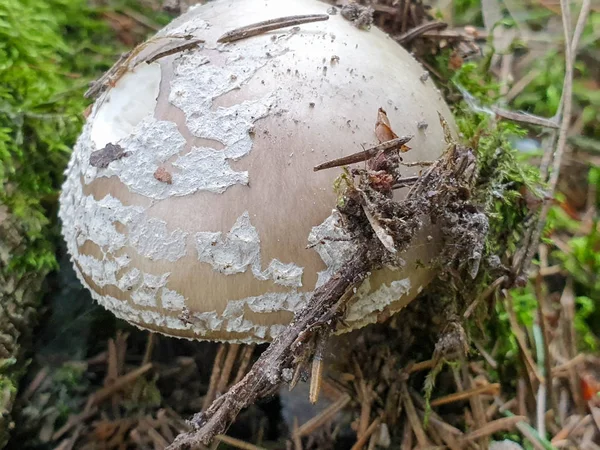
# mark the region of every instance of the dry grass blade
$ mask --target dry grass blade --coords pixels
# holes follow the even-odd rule
[[[217,394],[224,393],[227,388],[230,376],[237,357],[238,352],[240,348],[240,344],[230,344],[228,350],[220,377],[220,379],[217,385]]]
[[[552,170],[548,182],[547,198],[553,198],[558,181],[571,121],[572,105],[572,94],[575,60],[578,43],[581,31],[586,22],[590,11],[590,0],[584,0],[578,19],[576,30],[577,34],[571,40],[571,31],[570,3],[566,0],[560,0],[565,40],[565,77],[563,85],[563,91],[556,117],[562,117],[555,151],[546,151],[540,167],[543,178],[547,175],[548,167],[552,164]],[[546,200],[543,205],[536,224],[531,230],[525,245],[525,255],[520,265],[519,276],[525,279],[536,251],[537,245],[540,240],[552,202]]]
[[[524,334],[519,325],[517,319],[513,306],[511,293],[507,293],[506,297],[506,309],[513,334],[517,342],[522,355],[526,364],[529,376],[533,375],[540,383],[545,378],[540,374],[526,341]]]
[[[500,387],[501,387],[499,383],[493,383],[485,386],[477,387],[467,390],[442,397],[431,401],[431,406],[433,407],[470,399],[471,397],[480,395],[485,394],[497,395],[500,391]]]
[[[463,438],[463,442],[472,441],[480,438],[489,436],[500,431],[510,430],[516,427],[516,424],[521,421],[525,421],[528,419],[524,416],[514,416],[498,419],[488,423],[482,427],[468,434]]]
[[[421,422],[416,412],[416,410],[405,383],[402,383],[401,394],[408,421],[419,443],[419,446],[424,447],[431,445],[426,435]]]
[[[436,366],[439,362],[439,358],[435,358],[429,360],[423,361],[409,365],[406,369],[407,373],[409,374],[425,370],[429,370]],[[458,357],[457,353],[454,354],[446,355],[445,359],[451,361]]]
[[[492,111],[498,116],[504,118],[517,122],[544,127],[546,128],[557,129],[559,128],[559,124],[556,123],[555,119],[550,119],[529,114],[512,111],[497,107],[491,107]]]
[[[443,22],[434,22],[428,22],[416,27],[405,33],[399,36],[393,37],[397,42],[402,45],[406,45],[415,39],[424,34],[436,30],[442,30],[446,28],[447,24]]]
[[[103,401],[107,399],[120,390],[129,384],[133,382],[152,368],[152,364],[149,363],[116,379],[112,384],[101,389],[94,394],[90,399],[90,404],[91,406],[100,404]]]
[[[593,418],[590,414],[583,416],[572,416],[572,419],[551,439],[551,443],[554,444],[557,442],[567,439],[577,428],[585,426],[592,422]]]
[[[507,276],[503,276],[498,278],[483,291],[469,306],[465,312],[463,316],[466,320],[469,318],[479,303],[483,300],[487,299],[492,293],[496,291],[497,288],[507,280]]]
[[[79,414],[75,415],[71,415],[65,424],[52,435],[52,441],[57,441],[67,434],[70,430],[84,422],[95,415],[98,411],[96,407],[88,409]]]
[[[566,376],[563,374],[573,367],[575,367],[585,361],[585,354],[581,353],[573,358],[557,366],[553,367],[552,371],[554,376]]]
[[[381,418],[376,418],[368,427],[363,434],[352,447],[351,450],[361,450],[373,434],[378,428],[381,422]]]
[[[209,382],[209,386],[203,402],[203,410],[207,409],[210,405],[216,396],[218,383],[221,377],[221,373],[223,361],[226,355],[227,348],[226,344],[220,343],[213,363],[213,367],[211,375]]]
[[[336,414],[340,411],[352,400],[348,394],[343,394],[343,396],[319,414],[305,423],[296,430],[294,437],[299,437],[308,435],[321,426],[334,418]]]
[[[215,439],[226,444],[241,450],[267,450],[263,447],[260,447],[244,441],[225,435],[216,435]]]
[[[250,344],[248,345],[244,345],[242,353],[240,360],[240,364],[235,378],[233,384],[236,384],[243,378],[250,363],[256,344]]]
[[[577,350],[576,333],[574,325],[575,317],[575,296],[573,288],[573,280],[569,278],[560,299],[560,303],[562,307],[563,317],[561,321],[563,338],[563,341],[566,347],[565,350],[569,358],[573,360],[576,356]],[[580,379],[576,363],[567,369],[570,378],[568,378],[572,394],[579,413],[583,414],[586,408],[585,402],[582,396],[580,385]]]

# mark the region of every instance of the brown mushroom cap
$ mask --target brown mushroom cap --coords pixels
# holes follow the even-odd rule
[[[216,40],[227,31],[268,19],[299,14],[325,13],[327,5],[314,0],[246,0],[239,2],[217,0],[190,10],[152,38],[136,56],[138,63],[115,78],[95,104],[73,154],[62,193],[60,215],[66,242],[80,280],[88,287],[96,300],[119,317],[143,328],[178,337],[247,342],[269,341],[291,321],[294,311],[306,303],[312,291],[352,256],[353,242],[328,238],[342,235],[333,209],[336,199],[332,186],[341,169],[313,172],[313,166],[378,143],[374,131],[378,108],[384,107],[396,135],[414,134],[405,161],[435,160],[445,147],[438,111],[452,124],[451,113],[431,81],[421,77],[424,70],[405,50],[378,29],[360,30],[338,14],[326,21],[273,31],[224,45]],[[407,265],[401,270],[381,270],[372,274],[352,298],[345,321],[354,329],[405,307],[434,276],[427,264],[437,251],[435,231],[425,225],[410,248],[402,256]],[[204,40],[196,48],[171,54],[166,49],[196,39]],[[405,176],[417,175],[419,167],[406,168]],[[425,129],[416,127],[420,121],[430,125]]]

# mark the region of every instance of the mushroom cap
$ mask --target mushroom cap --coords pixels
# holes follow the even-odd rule
[[[432,81],[423,76],[424,70],[404,49],[379,29],[360,30],[339,14],[329,16],[329,20],[276,30],[226,44],[216,42],[221,35],[232,29],[283,16],[324,13],[329,6],[316,0],[247,0],[236,2],[217,0],[191,9],[149,40],[129,62],[126,70],[119,70],[94,105],[71,157],[59,203],[64,236],[78,276],[98,302],[122,319],[143,328],[173,336],[193,339],[250,342],[270,341],[291,321],[294,312],[307,303],[313,290],[351,258],[354,247],[340,227],[333,184],[341,168],[313,172],[314,165],[378,144],[374,130],[378,109],[384,107],[396,135],[414,135],[404,161],[435,160],[446,148],[438,112],[452,125],[451,113]],[[435,275],[427,264],[439,252],[435,230],[425,222],[410,248],[401,255],[406,262],[404,268],[376,270],[357,290],[348,307],[345,322],[350,330],[390,315],[410,302]],[[201,39],[196,48],[171,52],[171,48]],[[417,175],[419,167],[405,167],[405,176]]]

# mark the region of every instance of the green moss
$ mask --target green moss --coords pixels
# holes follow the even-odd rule
[[[3,181],[0,190],[0,200],[22,224],[26,234],[22,252],[13,256],[7,269],[22,272],[33,270],[42,272],[56,267],[52,239],[56,234],[54,215],[57,195],[69,154],[83,123],[82,113],[88,103],[82,96],[90,80],[95,78],[110,66],[122,49],[115,47],[115,36],[101,16],[100,11],[92,9],[86,0],[3,0],[0,4],[0,177]]]
[[[30,307],[37,301],[40,282],[49,271],[56,268],[55,245],[59,236],[56,215],[58,194],[71,149],[81,129],[84,120],[82,114],[89,102],[82,97],[89,83],[110,67],[124,49],[105,20],[100,9],[87,0],[1,0],[0,5],[0,180],[0,217],[8,213],[10,218],[2,223],[12,242],[4,242],[0,263],[0,279],[5,284],[16,280],[34,290],[23,299],[20,288],[0,300],[13,307],[18,317],[27,308],[27,326],[32,327],[35,307]],[[7,439],[5,424],[10,423],[10,410],[19,379],[26,365],[21,353],[30,333],[22,333],[12,336],[9,327],[9,338],[16,339],[13,358],[0,359],[0,409],[6,407],[8,411],[0,411],[0,448]],[[118,2],[117,9],[127,6],[139,10],[139,2],[127,0]],[[154,18],[162,26],[169,18],[156,13]],[[134,35],[136,41],[144,36]],[[16,365],[14,357],[20,359]]]

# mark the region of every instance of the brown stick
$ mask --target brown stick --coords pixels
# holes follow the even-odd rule
[[[210,405],[214,399],[216,395],[217,387],[220,377],[222,363],[226,353],[226,345],[222,343],[218,345],[219,347],[213,363],[213,368],[209,382],[209,386],[203,402],[203,410],[207,410]]]
[[[240,346],[240,344],[230,344],[228,351],[217,387],[217,392],[220,394],[226,391],[229,380]]]
[[[357,441],[352,447],[351,450],[360,450],[363,448],[367,441],[375,431],[380,424],[381,420],[380,418],[376,418],[369,426],[365,431],[365,432]]]
[[[241,361],[235,378],[233,384],[238,383],[242,379],[251,360],[256,344],[248,344],[250,345],[245,345],[242,352]]]
[[[546,389],[547,403],[549,403],[553,411],[558,411],[558,405],[553,387],[552,356],[549,349],[550,345],[550,335],[546,321],[545,315],[546,305],[546,299],[545,294],[542,289],[542,276],[538,274],[535,283],[535,291],[538,302],[538,313],[540,326],[543,340],[544,362],[544,366],[546,382]]]
[[[405,33],[401,35],[393,38],[402,45],[406,44],[417,38],[427,32],[435,30],[441,30],[446,28],[447,24],[443,22],[439,22],[431,21],[433,22],[428,22],[416,27]]]
[[[475,440],[479,438],[489,436],[497,432],[505,430],[509,430],[516,426],[517,423],[521,421],[526,422],[528,417],[522,416],[513,416],[511,417],[502,418],[488,423],[484,426],[468,434],[463,438],[463,442]]]
[[[431,406],[439,406],[450,403],[458,401],[465,400],[477,395],[486,394],[492,394],[497,395],[500,390],[500,383],[494,383],[457,393],[448,395],[431,401]]]
[[[195,415],[191,420],[193,431],[179,435],[168,449],[173,450],[191,449],[200,444],[208,445],[217,434],[221,434],[243,408],[251,404],[258,398],[276,390],[282,382],[291,380],[295,359],[301,356],[305,349],[304,343],[313,335],[314,328],[322,325],[324,320],[330,320],[332,311],[337,309],[338,300],[349,290],[364,280],[372,265],[367,256],[367,250],[364,246],[357,253],[356,257],[330,279],[327,283],[316,289],[311,299],[285,331],[279,334],[268,348],[260,357],[245,377],[209,407],[207,411]]]
[[[91,406],[97,405],[130,383],[134,381],[152,368],[152,364],[149,363],[118,378],[110,385],[103,388],[98,391],[91,397],[90,402]]]
[[[550,119],[530,114],[507,110],[495,106],[491,108],[494,113],[498,116],[504,118],[517,122],[540,126],[553,129],[558,129],[559,125],[554,118],[550,118]]]
[[[413,137],[412,135],[408,135],[392,139],[360,152],[355,153],[350,155],[326,162],[315,166],[313,170],[316,172],[321,170],[331,168],[362,162],[372,158],[381,152],[389,152],[400,148],[405,144],[409,142]]]
[[[219,441],[229,445],[236,448],[243,450],[267,450],[263,447],[260,447],[244,441],[225,435],[218,435],[214,438]]]
[[[310,434],[316,429],[330,420],[349,403],[351,399],[348,394],[344,394],[340,398],[321,413],[308,421],[298,428],[294,433],[293,438],[300,437]]]
[[[283,28],[293,26],[320,21],[325,21],[329,19],[328,14],[313,14],[311,15],[302,15],[283,17],[260,22],[232,30],[226,33],[219,38],[216,42],[225,43],[232,42],[261,34]]]
[[[411,427],[421,447],[427,447],[430,443],[425,433],[420,420],[417,415],[416,410],[405,383],[403,383],[401,393],[407,417]]]

